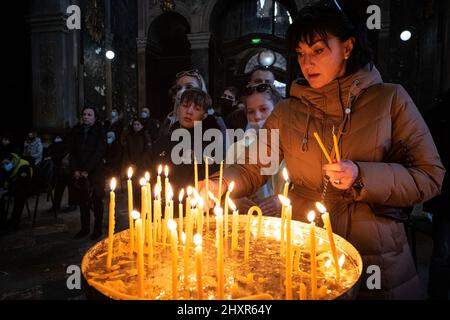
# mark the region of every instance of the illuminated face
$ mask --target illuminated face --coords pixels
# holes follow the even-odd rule
[[[300,41],[298,46],[296,49],[298,62],[305,78],[312,88],[321,88],[337,78],[344,76],[346,71],[346,61],[345,57],[349,57],[353,47],[354,38],[351,38],[344,42],[340,41],[336,36],[328,35],[327,41],[328,45],[324,40],[317,37],[313,39],[311,47],[305,42]]]
[[[82,120],[83,124],[84,124],[88,126],[92,126],[95,122],[96,121],[95,114],[94,110],[89,108],[84,110],[82,116]]]
[[[193,128],[194,126],[194,122],[197,121],[202,121],[206,116],[207,115],[203,108],[199,106],[192,103],[189,103],[184,100],[181,104],[180,106],[179,113],[179,120],[181,127],[188,129]]]
[[[257,84],[261,83],[274,84],[275,79],[273,74],[271,71],[267,71],[259,70],[253,73],[251,78],[250,81],[251,84]]]
[[[274,108],[274,104],[270,98],[269,94],[265,92],[260,93],[256,92],[246,98],[246,109],[248,122],[252,124],[257,125],[260,129],[264,124],[265,122],[272,112]]]

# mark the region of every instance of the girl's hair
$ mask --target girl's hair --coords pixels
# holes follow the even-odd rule
[[[245,89],[243,91],[243,95],[241,96],[241,100],[246,106],[246,101],[248,97],[256,93],[266,93],[268,94],[270,99],[273,103],[275,105],[282,99],[281,95],[273,85],[266,83],[261,83],[259,84],[247,85]]]
[[[184,91],[181,97],[180,101],[180,105],[181,105],[186,102],[188,105],[193,104],[202,108],[206,113],[212,104],[212,100],[208,93],[200,89],[196,88],[191,88],[193,89],[188,89]]]
[[[327,45],[328,34],[335,36],[341,41],[345,41],[352,37],[356,40],[351,54],[347,62],[346,75],[352,74],[369,63],[373,65],[373,54],[368,37],[367,27],[363,21],[362,15],[359,14],[359,9],[354,5],[353,7],[349,6],[349,0],[347,5],[341,0],[322,0],[311,5],[306,6],[300,10],[295,20],[288,30],[287,35],[289,50],[295,51],[300,41],[306,43],[311,46],[313,41],[316,36],[324,40]]]

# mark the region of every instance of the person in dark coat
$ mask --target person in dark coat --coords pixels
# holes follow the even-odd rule
[[[213,115],[208,115],[208,110],[211,105],[211,99],[209,95],[200,89],[193,88],[185,91],[181,97],[179,111],[179,120],[173,124],[168,133],[160,137],[156,142],[152,151],[152,159],[154,164],[169,165],[170,171],[169,173],[170,181],[173,187],[175,195],[183,188],[189,186],[194,186],[194,171],[195,127],[201,124],[201,137],[196,139],[202,139],[204,132],[209,129],[216,129],[220,133],[220,126]],[[179,133],[183,132],[178,129],[183,129],[189,136],[190,149],[185,151],[188,154],[178,154],[172,155],[173,149],[182,142],[171,140]],[[204,161],[199,161],[203,158],[203,152],[205,148],[210,142],[202,142],[201,147],[201,154],[195,153],[199,163],[198,168],[198,177],[199,181],[205,178],[205,166]],[[210,159],[209,172],[211,175],[219,170],[219,164],[211,161]],[[173,156],[179,156],[179,159],[174,159]],[[222,139],[219,143],[223,143],[223,135]],[[183,162],[179,164],[176,162]]]
[[[158,137],[160,127],[160,125],[159,121],[154,119],[150,118],[150,110],[147,108],[143,108],[140,114],[141,123],[142,123],[146,131],[150,134],[151,140],[153,143]]]
[[[29,188],[33,172],[32,168],[28,162],[17,155],[13,153],[3,153],[0,157],[1,164],[2,178],[0,182],[0,223],[1,233],[5,233],[16,230],[19,228],[21,216],[25,203],[27,197],[29,196],[30,188]],[[10,221],[7,221],[7,217],[6,204],[8,197],[12,197],[14,202],[12,217]]]
[[[81,219],[81,229],[75,236],[75,238],[82,238],[89,234],[90,230],[90,208],[93,207],[95,221],[94,226],[94,230],[91,236],[92,240],[98,239],[102,234],[103,206],[103,201],[105,184],[104,167],[103,160],[105,152],[105,135],[101,123],[97,121],[97,113],[93,107],[85,107],[82,111],[82,121],[72,129],[69,142],[70,163],[70,167],[74,180],[75,189],[78,195]]]
[[[137,209],[140,210],[141,196],[139,181],[139,179],[143,177],[146,171],[150,171],[150,160],[152,144],[150,134],[146,131],[140,118],[134,117],[132,121],[132,128],[127,130],[123,137],[123,164],[124,168],[133,167],[133,177],[137,177],[133,181],[133,198]]]

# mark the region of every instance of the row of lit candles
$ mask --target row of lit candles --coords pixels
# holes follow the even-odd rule
[[[192,243],[195,243],[197,282],[199,289],[199,300],[201,296],[201,248],[204,213],[204,204],[196,189],[189,187],[186,192],[186,217],[184,218],[182,201],[184,196],[184,190],[180,191],[179,200],[179,224],[177,225],[173,219],[173,192],[169,182],[167,165],[165,171],[165,188],[166,192],[165,223],[162,222],[161,201],[161,178],[162,166],[159,166],[153,209],[152,208],[150,178],[148,173],[141,179],[142,209],[142,215],[133,210],[132,187],[131,181],[132,173],[131,167],[128,173],[128,207],[130,214],[130,254],[137,252],[138,260],[138,280],[139,296],[143,298],[144,292],[143,282],[144,276],[143,259],[145,243],[147,241],[148,265],[153,265],[153,254],[158,240],[165,248],[167,237],[167,229],[170,229],[170,240],[172,248],[173,286],[173,298],[176,299],[178,278],[177,269],[178,251],[177,253],[178,238],[182,239],[184,246],[184,275],[185,287],[187,285],[189,270],[189,249]],[[214,210],[216,217],[216,228],[218,236],[217,250],[218,268],[217,273],[218,277],[217,296],[219,300],[224,298],[224,260],[223,241],[228,239],[228,206],[233,210],[231,251],[237,250],[238,220],[238,212],[230,197],[235,182],[231,182],[225,197],[225,215],[218,200],[210,191],[209,195],[216,203]],[[288,198],[289,181],[286,169],[282,172],[286,182],[282,193],[279,197],[282,204],[281,245],[281,255],[286,257],[286,299],[292,299],[292,272],[293,256],[291,230],[292,207]],[[313,210],[307,215],[310,222],[310,242],[312,299],[317,297],[316,255],[315,240],[315,214]],[[111,184],[107,266],[107,270],[111,270],[114,227],[115,196],[114,191],[116,182],[113,177]],[[322,203],[317,203],[317,208],[322,214],[322,219],[327,230],[337,278],[339,280],[340,275],[336,249],[328,213]],[[248,211],[247,225],[245,235],[244,258],[247,262],[249,257],[251,216],[256,211],[258,215],[258,225],[257,238],[261,235],[262,212],[259,207],[253,207]],[[193,226],[196,221],[197,234],[193,237]],[[133,248],[136,235],[137,248]],[[207,214],[207,223],[209,228],[209,214]],[[183,219],[185,223],[185,232],[183,232]]]

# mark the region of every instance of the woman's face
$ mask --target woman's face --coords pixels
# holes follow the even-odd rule
[[[264,92],[260,93],[256,92],[246,98],[246,109],[248,122],[252,124],[257,125],[260,129],[264,124],[265,122],[272,112],[274,108],[274,103],[270,98],[269,94]]]
[[[89,108],[84,110],[82,116],[82,120],[83,124],[84,124],[88,126],[92,126],[95,122],[96,121],[95,114],[94,110]]]
[[[206,112],[199,106],[192,103],[189,103],[185,101],[182,101],[182,102],[179,109],[179,120],[181,127],[188,129],[193,128],[195,123],[193,122],[198,121],[202,121],[206,116]]]
[[[328,43],[328,47],[325,41],[317,36],[313,39],[311,47],[305,42],[300,41],[296,49],[298,62],[304,76],[312,88],[321,88],[337,78],[344,76],[346,71],[346,57],[349,57],[353,48],[354,39],[351,38],[343,42],[333,35],[328,35],[327,41]]]
[[[134,132],[138,132],[142,130],[143,128],[143,126],[140,121],[134,121],[133,124],[133,128]]]

